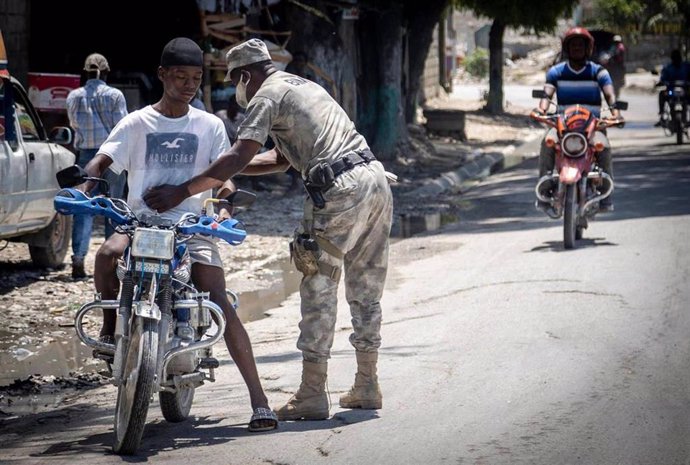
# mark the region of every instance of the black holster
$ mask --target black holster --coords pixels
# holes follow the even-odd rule
[[[322,193],[321,189],[312,185],[308,182],[304,182],[305,189],[313,204],[315,208],[320,209],[325,208],[325,200]]]

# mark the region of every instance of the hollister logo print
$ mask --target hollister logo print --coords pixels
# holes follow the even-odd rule
[[[146,168],[177,168],[194,165],[197,154],[199,142],[196,135],[188,133],[153,133],[147,135],[146,156]]]

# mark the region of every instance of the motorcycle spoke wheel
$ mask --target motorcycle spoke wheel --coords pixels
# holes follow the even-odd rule
[[[181,422],[187,419],[193,402],[195,391],[194,387],[179,388],[175,393],[167,392],[159,392],[159,403],[164,417],[167,421],[172,423]]]
[[[577,186],[573,184],[567,186],[564,205],[564,249],[573,249],[575,246],[577,223],[577,196],[576,192]]]
[[[150,401],[153,392],[156,370],[156,361],[158,350],[157,322],[141,318],[137,318],[133,326],[127,353],[123,362],[122,381],[118,388],[118,392],[115,415],[115,442],[113,446],[114,452],[121,455],[131,455],[135,453],[139,446],[145,426]]]

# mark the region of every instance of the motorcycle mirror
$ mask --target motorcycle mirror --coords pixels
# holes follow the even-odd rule
[[[615,105],[615,108],[619,110],[627,110],[628,108],[628,102],[624,101],[617,101]]]
[[[81,167],[77,165],[73,165],[57,172],[56,176],[58,184],[61,188],[68,188],[76,186],[84,183],[87,179],[88,175],[86,171]]]
[[[253,204],[257,197],[254,193],[241,189],[237,190],[225,198],[225,201],[229,203],[232,207],[248,207]]]
[[[535,98],[540,99],[547,98],[545,93],[543,89],[536,89],[532,90],[532,98]]]
[[[88,176],[88,173],[81,167],[77,165],[72,165],[56,173],[58,184],[61,188],[68,188],[80,185],[87,181],[92,181],[97,182],[100,187],[101,191],[106,197],[110,197],[109,184],[105,179]]]

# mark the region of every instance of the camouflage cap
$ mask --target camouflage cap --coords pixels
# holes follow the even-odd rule
[[[107,59],[102,55],[98,53],[93,53],[88,56],[85,61],[84,66],[84,71],[110,71],[109,65]]]
[[[230,81],[230,73],[236,68],[263,61],[271,60],[271,58],[265,43],[259,39],[251,39],[237,45],[229,50],[226,55],[227,68],[228,70],[224,81]]]

